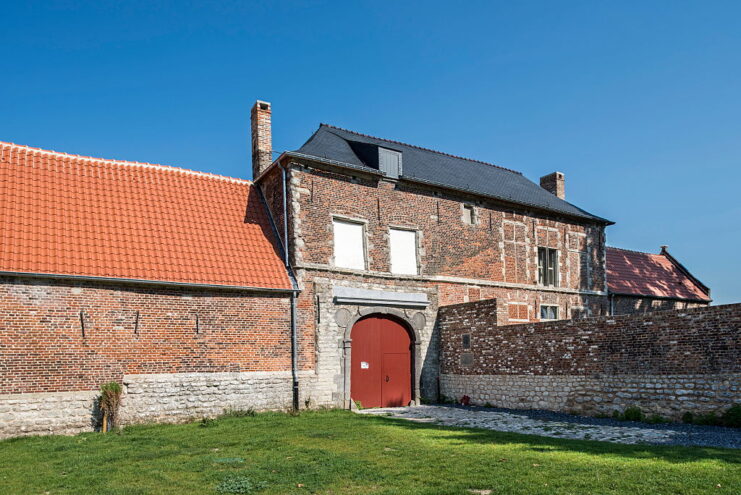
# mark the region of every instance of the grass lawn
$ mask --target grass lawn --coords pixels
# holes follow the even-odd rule
[[[490,490],[493,494],[685,494],[702,493],[741,494],[741,451],[706,448],[630,446],[588,441],[575,441],[471,429],[448,428],[339,411],[315,411],[296,416],[269,412],[251,417],[224,417],[211,424],[155,425],[128,427],[118,433],[12,439],[0,442],[0,494],[217,494],[221,493],[298,494],[469,494],[471,490]]]

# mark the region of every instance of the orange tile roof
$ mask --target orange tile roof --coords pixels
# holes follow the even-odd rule
[[[160,165],[89,158],[0,142],[0,272],[19,272],[281,289],[291,289],[291,284],[281,258],[267,213],[254,185],[248,181]]]
[[[612,293],[708,302],[711,300],[705,290],[699,286],[695,279],[687,273],[668,256],[664,254],[656,254],[640,252],[611,247],[606,247],[607,282],[609,289]]]

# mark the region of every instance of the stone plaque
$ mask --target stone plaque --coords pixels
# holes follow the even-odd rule
[[[463,367],[469,367],[473,366],[474,362],[474,357],[472,353],[463,353],[460,357],[460,366]]]
[[[424,328],[426,323],[426,319],[425,315],[421,312],[418,312],[413,315],[412,319],[412,323],[415,330],[420,331]]]
[[[338,325],[342,327],[346,327],[350,322],[352,316],[349,310],[345,308],[341,308],[336,311],[335,315],[335,319]]]

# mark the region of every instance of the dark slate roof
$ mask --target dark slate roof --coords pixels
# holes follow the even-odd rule
[[[288,154],[310,158],[315,158],[342,166],[378,173],[378,146],[402,152],[402,179],[463,191],[478,195],[607,224],[612,222],[592,214],[552,194],[526,178],[521,173],[495,165],[389,140],[374,137],[339,128],[322,123],[319,128],[301,148]]]

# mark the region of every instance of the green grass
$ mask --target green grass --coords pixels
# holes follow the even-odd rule
[[[216,494],[220,493],[299,494],[470,494],[469,490],[492,490],[491,494],[693,494],[697,493],[738,494],[741,486],[741,451],[719,449],[617,445],[599,442],[566,440],[472,429],[447,428],[382,417],[370,417],[342,411],[314,411],[295,416],[277,413],[222,418],[204,428],[199,422],[180,425],[154,425],[129,427],[118,433],[23,438],[0,441],[0,494]]]

